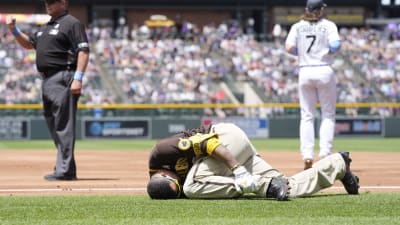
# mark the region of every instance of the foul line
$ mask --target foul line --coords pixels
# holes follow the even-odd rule
[[[36,189],[34,188],[32,189],[0,189],[0,193],[13,193],[28,192],[26,193],[33,192],[65,192],[82,191],[86,192],[95,191],[109,192],[138,191],[146,191],[146,188],[40,188]],[[359,188],[362,189],[367,189],[386,190],[400,190],[400,186],[363,186]],[[327,190],[332,189],[345,189],[342,187],[335,186],[327,189]]]
[[[39,189],[0,189],[0,192],[44,192],[63,191],[144,191],[147,189],[143,188],[43,188]]]

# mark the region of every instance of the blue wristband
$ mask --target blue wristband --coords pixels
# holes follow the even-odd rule
[[[289,53],[293,55],[296,55],[297,57],[298,53],[297,47],[293,47],[290,51]]]
[[[84,73],[85,72],[79,71],[75,71],[74,78],[74,80],[77,80],[82,81]]]
[[[12,34],[15,36],[19,36],[21,33],[20,29],[18,27],[14,27],[13,31],[12,29]]]

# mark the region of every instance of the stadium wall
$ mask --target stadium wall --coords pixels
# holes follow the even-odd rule
[[[249,118],[239,117],[213,118],[186,116],[188,117],[124,117],[106,118],[84,117],[77,120],[77,139],[107,139],[111,138],[116,139],[158,139],[164,137],[204,124],[216,122],[233,122],[243,129],[251,138],[288,138],[299,137],[299,117],[293,116],[289,117],[269,118]],[[400,118],[396,117],[384,118],[369,116],[362,117],[338,117],[336,123],[336,137],[400,137]],[[45,120],[41,118],[11,117],[2,117],[0,120],[0,140],[27,140],[50,139]],[[315,133],[318,134],[317,129],[319,126],[320,121],[318,120],[315,127]]]

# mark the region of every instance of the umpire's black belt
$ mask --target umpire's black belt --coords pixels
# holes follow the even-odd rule
[[[47,78],[50,77],[59,72],[67,70],[70,70],[70,68],[61,68],[57,69],[53,69],[45,71],[40,72],[43,77],[43,78]]]

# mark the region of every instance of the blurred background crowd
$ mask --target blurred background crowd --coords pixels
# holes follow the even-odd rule
[[[79,103],[86,104],[139,103],[232,103],[233,99],[243,102],[243,96],[235,95],[241,88],[240,83],[249,83],[257,95],[264,103],[289,103],[298,102],[296,59],[285,52],[284,45],[287,31],[276,24],[270,41],[258,41],[253,34],[233,21],[220,24],[212,24],[201,27],[186,22],[180,30],[169,27],[160,27],[134,26],[130,29],[124,27],[117,29],[106,26],[94,26],[87,29],[91,45],[90,63],[85,74],[83,95]],[[338,89],[337,102],[400,102],[400,53],[400,25],[390,25],[383,29],[363,28],[339,28],[343,46],[333,63],[336,74]],[[4,24],[1,24],[0,31],[0,104],[33,103],[41,103],[41,78],[35,67],[35,55],[33,51],[27,51],[18,46]],[[351,116],[362,114],[369,114],[385,116],[400,115],[399,109],[387,107],[370,109],[346,108],[342,113]],[[27,33],[35,32],[35,25],[26,25],[20,28]]]

